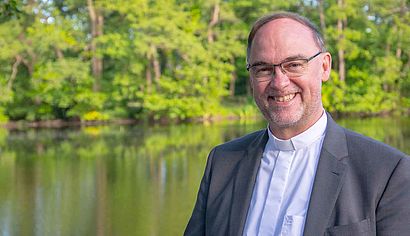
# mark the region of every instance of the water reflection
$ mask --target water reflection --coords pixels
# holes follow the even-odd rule
[[[343,126],[351,129],[355,131],[366,135],[375,139],[386,143],[410,155],[410,117],[400,118],[387,118],[373,117],[375,118],[359,119],[344,119],[338,120],[338,123]]]
[[[10,131],[0,129],[0,235],[165,235],[181,235],[192,209],[208,152],[211,147],[249,132],[266,127],[264,122],[243,124],[235,123],[204,126],[200,125],[182,125],[166,127],[119,126],[99,127],[90,127],[81,129]],[[365,121],[359,120],[343,120],[339,122],[395,146],[409,153],[410,118],[396,120],[374,119]]]

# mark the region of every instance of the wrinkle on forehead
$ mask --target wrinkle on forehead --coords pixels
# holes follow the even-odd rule
[[[308,56],[308,54],[314,53],[318,48],[316,41],[314,39],[314,35],[310,28],[294,20],[286,18],[280,18],[267,23],[258,30],[254,37],[251,49],[250,61],[264,61],[273,63],[284,60],[286,58],[299,55]]]

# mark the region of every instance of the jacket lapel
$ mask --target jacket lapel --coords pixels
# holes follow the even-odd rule
[[[348,155],[347,144],[345,135],[343,129],[333,121],[328,113],[328,123],[325,137],[317,169],[306,219],[304,235],[309,236],[323,235],[335,204],[339,193],[343,183],[343,178],[345,174],[346,165],[340,161]]]
[[[267,129],[263,132],[262,130],[253,143],[250,144],[248,148],[239,165],[235,180],[232,201],[232,205],[230,213],[229,226],[229,235],[242,235],[253,190],[264,149],[268,139]]]

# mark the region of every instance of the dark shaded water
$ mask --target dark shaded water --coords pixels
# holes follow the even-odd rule
[[[0,236],[16,235],[125,235],[181,235],[191,213],[208,152],[213,146],[255,130],[266,127],[266,122],[242,123],[232,123],[209,125],[182,125],[163,127],[121,126],[89,127],[80,129],[9,131],[0,128]],[[380,140],[398,148],[406,153],[410,153],[410,118],[391,119],[371,118],[373,119],[359,119],[339,120],[339,124]]]

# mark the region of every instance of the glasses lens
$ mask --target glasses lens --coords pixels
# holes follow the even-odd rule
[[[250,71],[253,77],[258,79],[261,78],[268,78],[268,79],[272,76],[273,70],[273,66],[267,65],[258,65],[251,68],[250,67]]]
[[[290,75],[302,75],[306,71],[308,62],[307,60],[302,60],[302,59],[300,60],[295,60],[282,63],[282,67],[284,71]]]

